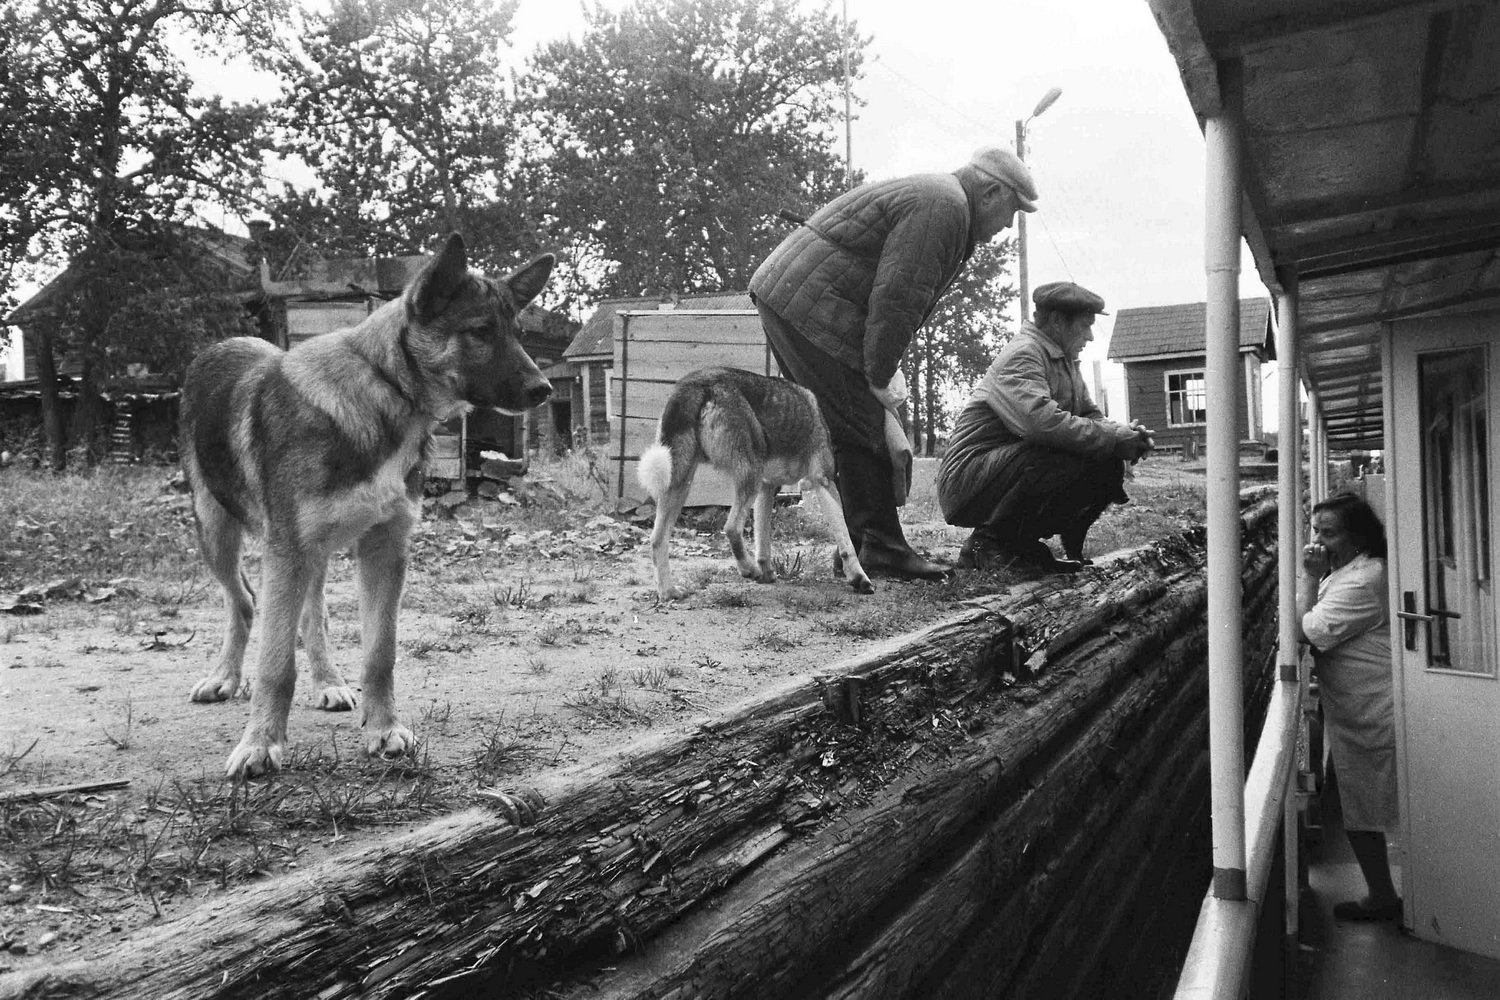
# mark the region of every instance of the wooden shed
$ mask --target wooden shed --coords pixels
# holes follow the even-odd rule
[[[1124,365],[1128,418],[1139,420],[1154,429],[1158,447],[1185,448],[1201,446],[1206,435],[1208,407],[1204,345],[1205,302],[1122,309],[1115,320],[1107,357]],[[1243,373],[1238,382],[1237,408],[1241,441],[1260,441],[1264,430],[1262,396],[1263,362],[1274,359],[1274,332],[1268,299],[1241,299],[1239,353]]]
[[[573,370],[569,408],[575,447],[587,444],[605,447],[618,442],[618,430],[614,425],[610,394],[616,362],[617,316],[623,312],[666,311],[728,311],[755,312],[747,292],[716,292],[679,295],[605,299],[599,302],[562,355]],[[685,374],[691,368],[685,368],[678,374]]]

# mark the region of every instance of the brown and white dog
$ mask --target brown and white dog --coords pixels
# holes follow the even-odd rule
[[[789,381],[728,367],[711,367],[688,373],[673,387],[659,421],[657,439],[641,456],[637,476],[657,505],[651,543],[659,601],[668,601],[682,595],[673,587],[668,560],[670,533],[688,497],[696,467],[705,462],[725,473],[734,485],[734,500],[724,529],[743,577],[769,583],[775,578],[771,562],[771,504],[781,485],[800,481],[818,498],[836,542],[844,577],[857,592],[874,593],[874,587],[860,564],[842,512],[829,433],[812,392]],[[745,519],[752,502],[755,510],[755,560],[749,559],[742,536]]]
[[[363,662],[363,717],[369,755],[395,759],[415,748],[414,734],[398,719],[393,688],[397,613],[405,576],[409,533],[418,519],[425,453],[437,424],[479,406],[516,414],[547,399],[552,388],[518,341],[518,312],[542,290],[555,260],[546,254],[498,281],[469,271],[463,240],[455,233],[399,298],[381,307],[357,326],[311,339],[285,352],[258,338],[233,338],[204,350],[188,367],[181,396],[181,449],[204,558],[224,590],[228,624],[216,665],[192,690],[193,701],[229,700],[240,688],[243,656],[256,607],[240,558],[245,531],[263,536],[261,646],[247,726],[225,769],[232,779],[254,776],[280,768],[295,680],[294,652],[299,624],[316,688],[316,707],[333,711],[353,709],[357,697],[330,660],[323,590],[327,563],[332,553],[349,547],[357,555]]]

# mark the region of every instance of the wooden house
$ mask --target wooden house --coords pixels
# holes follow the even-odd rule
[[[13,329],[12,346],[19,353],[9,366],[19,379],[0,382],[0,421],[9,437],[22,442],[43,423],[49,394],[61,425],[70,424],[85,382],[83,357],[74,347],[60,348],[59,335],[75,335],[66,318],[89,277],[84,269],[71,264],[0,321],[0,338]],[[154,371],[144,356],[124,356],[116,370],[103,378],[94,373],[93,390],[103,406],[102,415],[109,432],[109,460],[122,464],[143,461],[175,461],[178,387],[177,376]],[[181,292],[184,297],[204,294],[203,288],[240,298],[250,316],[262,318],[252,240],[210,227],[146,223],[138,230],[124,230],[125,238],[137,237],[141,245],[192,257],[206,283]]]
[[[1205,302],[1121,309],[1115,320],[1107,357],[1124,365],[1128,417],[1155,429],[1157,447],[1201,450],[1205,438],[1209,409],[1206,382],[1206,358],[1204,350]],[[1263,436],[1263,362],[1274,359],[1274,332],[1268,300],[1242,299],[1240,305],[1239,356],[1242,371],[1236,404],[1241,442],[1259,442]]]

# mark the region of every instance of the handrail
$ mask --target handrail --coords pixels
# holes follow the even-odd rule
[[[1266,718],[1245,787],[1245,842],[1247,846],[1246,900],[1234,901],[1217,898],[1211,888],[1206,894],[1192,941],[1175,992],[1177,1000],[1243,998],[1249,986],[1250,963],[1261,906],[1264,901],[1284,808],[1296,766],[1296,749],[1305,680],[1277,680],[1271,693]]]

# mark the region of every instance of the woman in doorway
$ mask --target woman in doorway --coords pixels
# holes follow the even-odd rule
[[[1401,916],[1401,900],[1395,891],[1387,855],[1386,833],[1397,825],[1397,807],[1394,714],[1386,568],[1387,544],[1383,525],[1368,503],[1354,494],[1341,492],[1313,506],[1312,539],[1302,554],[1303,573],[1298,586],[1299,638],[1309,643],[1314,657],[1327,738],[1336,771],[1347,836],[1368,887],[1366,898],[1335,905],[1334,916],[1346,920],[1392,920]]]

